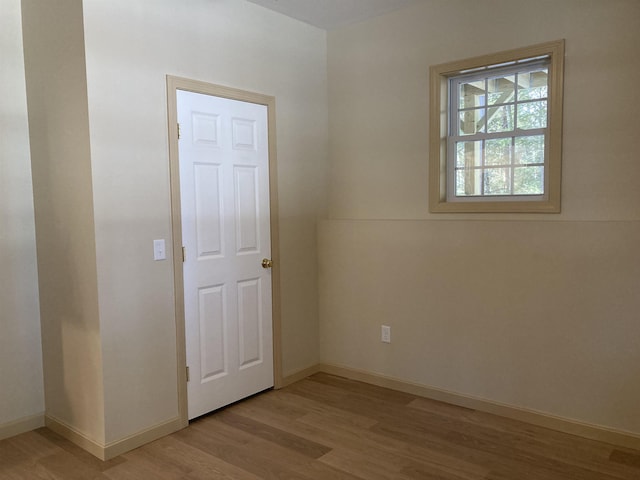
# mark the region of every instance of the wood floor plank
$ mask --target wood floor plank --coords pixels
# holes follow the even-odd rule
[[[317,373],[309,377],[307,380],[327,385],[334,386],[346,391],[363,395],[373,398],[381,399],[385,401],[401,405],[407,405],[419,397],[411,394],[369,384],[341,377],[321,373]]]
[[[487,413],[451,405],[433,400],[423,398],[419,398],[409,404],[409,407],[428,412],[450,417],[499,432],[504,435],[515,435],[519,437],[525,437],[543,447],[552,448],[557,454],[559,449],[564,450],[569,450],[573,456],[578,451],[586,458],[596,457],[603,460],[608,460],[612,449],[611,445],[596,441],[559,432],[543,427]]]
[[[356,428],[369,428],[379,422],[377,419],[365,416],[355,412],[349,411],[329,405],[313,399],[303,397],[286,392],[279,392],[278,398],[280,402],[297,405],[304,408],[306,414],[296,417],[299,419],[304,417],[311,413],[315,413],[328,415],[337,420],[345,424],[354,426]]]
[[[308,413],[308,409],[305,406],[298,403],[292,403],[282,402],[281,395],[287,395],[286,390],[273,390],[267,395],[257,395],[250,398],[245,401],[240,402],[234,406],[234,411],[237,406],[250,406],[256,404],[276,414],[281,415],[287,418],[294,419],[301,417]]]
[[[189,468],[185,468],[184,471],[179,472],[173,469],[166,470],[148,460],[137,455],[128,459],[127,461],[117,465],[103,472],[104,476],[112,480],[135,480],[143,478],[152,478],[160,480],[180,480],[192,470]]]
[[[629,466],[640,469],[640,453],[631,453],[623,451],[619,449],[614,449],[610,456],[610,460],[613,462]],[[640,470],[638,473],[640,479]]]
[[[155,441],[154,443],[141,447],[132,452],[127,453],[122,456],[126,461],[110,468],[104,471],[105,476],[111,479],[125,480],[143,478],[156,478],[159,480],[177,480],[182,478],[193,471],[193,466],[189,462],[179,461],[175,461],[170,456],[163,454],[158,454]]]
[[[247,417],[234,413],[229,410],[219,412],[216,416],[216,420],[224,423],[234,428],[239,429],[269,441],[296,452],[314,459],[319,458],[329,452],[331,448],[321,444],[287,432],[270,426]]]
[[[313,460],[297,452],[289,450],[278,445],[229,426],[211,416],[193,427],[176,433],[177,437],[189,444],[253,474],[261,478],[270,479],[309,478],[303,475],[297,475],[292,472],[290,466],[300,467],[308,464]]]
[[[440,414],[438,415],[449,416],[456,418],[468,418],[476,412],[476,410],[426,398],[418,397],[411,401],[407,406],[410,408]]]
[[[420,420],[432,426],[436,426],[439,431],[450,431],[449,435],[454,436],[465,433],[479,441],[486,441],[495,446],[504,445],[505,452],[510,451],[526,452],[527,455],[536,455],[544,457],[551,455],[554,460],[603,475],[619,476],[623,478],[630,473],[627,467],[612,466],[609,460],[611,446],[603,443],[566,434],[481,412],[472,412],[461,417],[452,418],[451,422],[441,425],[437,424],[438,415],[423,411],[423,415]]]
[[[307,379],[305,379],[290,385],[286,389],[287,393],[293,394],[319,402],[330,406],[335,405],[339,405],[346,396],[350,394],[350,392],[331,385],[322,385],[317,382],[313,382]]]
[[[6,439],[1,441],[0,442],[0,474],[2,474],[3,470],[8,470],[25,462],[30,461],[29,455],[17,447],[12,439]]]
[[[464,477],[460,477],[450,473],[442,473],[442,470],[437,469],[427,466],[422,466],[412,465],[410,466],[406,466],[402,468],[401,473],[405,478],[409,478],[413,480],[449,480],[453,478],[456,479],[464,479]],[[478,478],[486,479],[487,475],[486,474]]]
[[[312,413],[298,420],[298,423],[306,423],[326,432],[324,434],[339,439],[333,441],[337,449],[340,445],[344,449],[351,450],[357,453],[365,453],[374,458],[393,464],[397,463],[398,471],[404,470],[411,471],[430,471],[444,478],[451,479],[477,480],[483,479],[490,470],[480,464],[467,462],[465,459],[454,454],[444,454],[414,442],[407,442],[379,434],[371,429],[357,429],[328,417]]]
[[[260,477],[228,463],[221,459],[206,452],[199,448],[196,448],[183,442],[172,436],[167,436],[143,447],[156,457],[160,457],[175,464],[188,466],[191,471],[182,478],[192,480],[206,480],[210,479],[231,480],[258,480]],[[135,455],[134,451],[131,455]]]
[[[640,480],[640,451],[577,437],[516,421],[326,374],[320,373],[280,390],[266,392],[194,421],[185,429],[106,462],[101,461],[44,427],[0,442],[0,480],[256,480],[260,479],[341,480]]]
[[[103,471],[112,467],[113,466],[126,461],[123,457],[118,457],[105,462],[97,458],[68,440],[62,437],[56,433],[46,428],[40,428],[35,431],[36,433],[66,452],[73,461],[77,461],[87,465],[92,468],[99,471]]]
[[[291,472],[294,474],[299,474],[314,480],[367,480],[366,477],[357,476],[319,461],[315,461],[303,466],[295,466],[291,467]]]
[[[408,480],[400,473],[400,469],[395,465],[382,461],[377,461],[373,456],[359,454],[351,450],[342,450],[336,449],[323,457],[320,461],[324,463],[357,476],[364,479],[377,480]]]
[[[51,474],[53,479],[60,480],[109,480],[102,472],[101,469],[81,460],[77,457],[71,457],[65,452],[59,453],[55,453],[46,457],[39,459],[36,463],[45,470]]]
[[[41,435],[41,428],[12,438],[11,441],[12,445],[28,456],[34,461],[52,454],[64,451],[61,447]],[[2,451],[2,447],[0,445],[0,452]],[[0,464],[2,463],[0,459]]]
[[[53,473],[48,471],[40,465],[36,464],[32,464],[27,468],[24,466],[19,466],[11,468],[7,470],[0,470],[0,479],[5,480],[59,480]]]
[[[354,415],[345,411],[336,416],[338,410],[307,399],[302,399],[304,406],[310,410],[308,415],[295,421],[274,413],[268,409],[263,409],[256,404],[238,406],[243,414],[276,427],[336,448],[346,448],[378,458],[387,458],[393,462],[399,459],[404,459],[406,468],[418,471],[430,470],[434,472],[444,472],[446,478],[481,479],[489,470],[479,466],[470,464],[464,460],[425,449],[413,444],[404,443],[388,437],[379,435],[367,429],[376,421],[363,425],[360,418],[357,423],[347,421],[349,415]],[[284,401],[296,401],[296,395],[280,394],[279,397]],[[424,477],[420,474],[417,478]]]
[[[454,415],[451,408],[445,416],[422,409],[418,412],[395,408],[392,402],[385,401],[381,396],[360,396],[351,388],[352,394],[341,397],[340,403],[333,398],[328,401],[349,411],[357,411],[362,414],[395,424],[408,424],[419,428],[422,424],[426,429],[439,432],[441,438],[446,440],[448,434],[451,445],[460,442],[455,438],[463,438],[481,444],[487,442],[496,447],[503,446],[503,451],[514,457],[535,458],[539,454],[541,458],[535,462],[565,473],[575,470],[583,479],[616,477],[625,478],[631,474],[628,469],[613,467],[605,459],[610,451],[610,446],[596,442],[600,446],[591,448],[595,442],[537,427],[532,428],[537,433],[532,436],[525,433],[533,426],[520,422],[497,418],[506,421],[499,428],[492,424],[490,415],[465,409]],[[519,424],[519,430],[516,434],[501,427]],[[295,392],[299,395],[313,395],[308,387]],[[552,454],[553,459],[545,462],[544,456]],[[476,420],[479,418],[489,419],[488,424]],[[580,447],[586,447],[583,455],[579,455]],[[409,407],[415,407],[415,402],[410,402]]]
[[[531,474],[535,474],[535,478],[546,479],[556,478],[560,479],[575,478],[581,480],[612,480],[616,477],[605,474],[600,474],[586,468],[576,466],[557,460],[551,451],[546,456],[529,452],[512,447],[501,441],[496,436],[494,442],[465,433],[448,431],[444,432],[429,428],[419,424],[401,424],[388,422],[376,425],[373,430],[387,436],[391,436],[405,441],[425,444],[434,449],[441,449],[445,452],[454,450],[459,452],[471,462],[486,466],[493,472],[507,471],[509,475],[517,477],[517,472],[527,471]]]

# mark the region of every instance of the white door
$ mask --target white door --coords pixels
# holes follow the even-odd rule
[[[271,270],[262,265],[263,259],[270,259],[269,172],[267,106],[177,90],[177,108],[180,133],[179,148],[182,230],[185,251],[184,272],[185,328],[187,362],[190,378],[188,385],[188,415],[191,419],[273,386],[273,363]]]

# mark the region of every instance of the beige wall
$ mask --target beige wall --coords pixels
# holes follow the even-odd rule
[[[22,5],[25,61],[36,227],[44,367],[46,414],[100,445],[104,440],[104,420],[102,368],[98,307],[92,185],[82,21],[82,4],[80,0],[63,0],[52,2],[37,0],[23,0]]]
[[[433,1],[328,34],[328,83],[326,33],[250,4],[236,1],[84,1],[84,14],[79,0],[48,1],[24,0],[25,40],[31,131],[48,413],[99,444],[107,444],[176,417],[175,340],[171,262],[152,262],[152,239],[170,237],[165,78],[166,73],[274,95],[277,101],[284,374],[290,374],[323,361],[640,435],[638,371],[638,308],[640,191],[633,182],[640,172],[633,141],[639,67],[636,57],[640,4],[631,0],[518,1]],[[431,215],[427,209],[428,65],[559,38],[567,39],[563,181],[563,212],[559,215]],[[2,221],[0,267],[3,334],[0,338],[0,382],[22,387],[1,392],[0,425],[40,412],[43,408],[31,197],[19,39],[19,1],[1,0],[2,90],[11,93],[1,105],[0,190]],[[330,123],[329,216],[316,230],[316,219],[325,215],[325,161]],[[378,342],[381,323],[392,325],[392,345]]]
[[[173,74],[273,95],[277,100],[283,353],[285,376],[318,363],[318,342],[316,217],[325,213],[325,167],[327,150],[326,33],[245,2],[225,1],[151,2],[65,0],[58,2],[24,0],[25,50],[35,205],[47,414],[96,444],[105,446],[177,417],[175,333],[172,263],[152,261],[152,239],[171,239],[165,75]],[[19,19],[16,4],[13,21]]]
[[[2,95],[0,107],[0,332],[0,439],[4,426],[44,414],[44,404],[41,348],[32,188],[21,28],[20,0],[0,0],[0,91]]]
[[[405,10],[328,34],[330,129],[329,219],[320,225],[320,355],[323,362],[381,374],[437,388],[640,435],[640,400],[639,299],[640,189],[634,184],[640,173],[633,121],[640,99],[636,84],[640,71],[636,48],[640,41],[640,3],[631,0],[495,1],[458,0],[445,2],[427,0]],[[428,214],[427,198],[428,65],[558,39],[566,38],[565,100],[562,213],[558,215],[516,215]],[[380,324],[392,325],[392,345],[380,344]]]
[[[316,217],[324,212],[327,129],[326,33],[246,2],[198,0],[176,1],[86,0],[84,4],[88,90],[100,314],[103,355],[107,444],[177,416],[175,334],[172,261],[153,262],[152,239],[171,239],[165,75],[170,74],[276,96],[282,297],[283,367],[286,375],[318,363],[317,252]]]

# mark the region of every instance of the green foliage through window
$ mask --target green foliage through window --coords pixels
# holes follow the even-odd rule
[[[456,196],[515,196],[544,195],[545,130],[548,123],[548,68],[545,61],[534,62],[484,70],[480,73],[464,74],[450,78],[451,106],[456,110],[451,114],[450,138],[455,145],[452,161]]]

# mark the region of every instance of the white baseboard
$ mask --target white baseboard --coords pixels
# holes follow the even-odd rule
[[[294,373],[283,378],[284,387],[319,372],[323,372],[444,402],[521,421],[555,430],[628,448],[640,449],[640,436],[631,433],[576,421],[522,408],[516,407],[406,381],[391,377],[332,364],[319,364]],[[102,445],[90,439],[66,424],[48,415],[39,414],[0,425],[0,440],[44,426],[49,428],[102,460],[108,460],[150,442],[184,428],[184,423],[179,417],[106,445]]]
[[[0,424],[0,440],[6,439],[44,426],[45,425],[44,412],[38,414],[25,417],[3,424]]]
[[[187,426],[178,416],[176,418],[142,431],[120,440],[106,444],[104,451],[104,460],[108,460],[134,449],[182,429]]]
[[[382,375],[331,364],[321,364],[317,366],[318,371],[404,392],[500,416],[563,432],[628,448],[640,449],[640,436],[631,433],[551,415],[545,413],[495,402],[406,381]]]
[[[184,427],[183,422],[177,418],[136,433],[123,439],[103,445],[88,438],[81,433],[57,419],[47,415],[45,418],[45,423],[47,427],[90,453],[100,459],[106,461],[136,448],[179,430]]]
[[[104,454],[104,446],[97,442],[88,438],[83,434],[64,422],[46,414],[45,419],[45,426],[51,430],[75,444],[100,459],[105,461]]]

